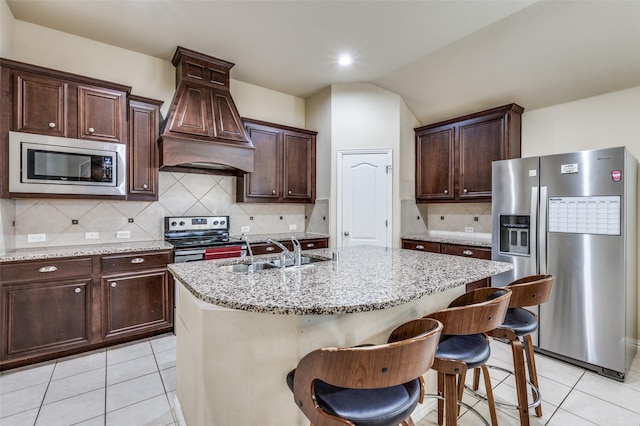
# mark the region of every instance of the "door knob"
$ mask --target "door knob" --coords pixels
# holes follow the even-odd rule
[[[347,231],[345,231],[344,234],[344,236],[349,236],[349,232]]]

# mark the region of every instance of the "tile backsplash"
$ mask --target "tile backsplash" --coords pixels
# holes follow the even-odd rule
[[[328,223],[321,219],[328,216],[328,200],[321,200],[315,205],[291,204],[235,203],[236,177],[161,172],[159,184],[160,196],[157,202],[90,200],[25,199],[15,201],[15,227],[13,231],[13,247],[18,248],[135,241],[162,240],[164,216],[201,215],[230,215],[231,233],[239,235],[241,227],[249,225],[250,231],[246,234],[283,233],[290,232],[291,225],[295,225],[297,232],[307,231],[328,233]],[[46,234],[46,241],[31,243],[27,242],[27,234]],[[116,239],[117,231],[130,231],[130,239]],[[99,239],[85,239],[85,232],[99,232]],[[12,240],[10,235],[9,239],[3,229],[4,240]]]
[[[465,228],[472,227],[474,233],[491,233],[492,224],[491,203],[444,203],[416,204],[414,200],[409,199],[401,201],[402,222],[401,235],[423,233],[432,230],[458,232],[465,232]]]

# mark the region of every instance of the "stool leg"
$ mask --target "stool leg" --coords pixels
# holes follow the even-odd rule
[[[463,396],[464,392],[464,387],[466,379],[466,375],[467,371],[465,368],[465,370],[459,373],[458,377],[457,398],[458,401],[462,401]],[[459,403],[457,407],[458,417],[460,413],[461,406]]]
[[[438,372],[437,375],[437,379],[438,395],[444,398],[444,373]],[[438,399],[437,403],[438,409],[438,425],[442,426],[444,417],[444,402],[442,399]]]
[[[444,381],[444,394],[446,411],[445,414],[446,426],[457,426],[457,415],[458,411],[456,377],[456,375],[452,374],[445,374]]]
[[[479,388],[480,373],[480,369],[479,368],[475,368],[474,371],[473,381],[473,385],[472,389],[476,392]]]
[[[483,373],[483,377],[486,390],[488,404],[491,418],[491,422],[493,426],[498,426],[498,423],[496,410],[492,387],[488,368],[485,363],[481,367]]]
[[[528,371],[529,369],[529,376],[530,380],[538,390],[539,388],[538,380],[533,347],[532,340],[530,335],[525,335],[524,337],[526,352]],[[535,408],[536,416],[541,417],[542,415],[542,403]]]
[[[518,402],[518,407],[520,419],[520,426],[529,426],[527,387],[525,368],[524,351],[522,343],[518,338],[510,341],[512,349],[514,369]]]

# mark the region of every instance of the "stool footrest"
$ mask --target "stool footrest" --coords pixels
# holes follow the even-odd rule
[[[484,425],[487,426],[491,426],[489,422],[476,410],[473,407],[462,401],[458,400],[457,403],[465,408],[474,414],[480,419],[481,419]],[[436,394],[425,394],[424,397],[427,398],[434,398],[439,399],[444,401],[445,398],[443,396]]]
[[[527,380],[527,383],[531,389],[533,397],[533,402],[528,405],[529,409],[538,407],[541,403],[541,394],[539,389],[529,380]],[[478,399],[486,401],[487,397],[480,394],[467,385],[465,383],[465,389],[469,391],[470,394]],[[496,400],[495,405],[500,407],[507,408],[517,409],[520,407],[516,404],[503,402]],[[513,371],[500,367],[487,364],[487,367],[491,369],[495,369],[509,374],[514,375]]]

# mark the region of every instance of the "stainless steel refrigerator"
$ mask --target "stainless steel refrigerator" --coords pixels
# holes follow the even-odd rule
[[[492,286],[505,285],[518,278],[533,274],[553,274],[556,278],[550,300],[539,307],[539,325],[535,350],[593,370],[617,380],[623,380],[636,353],[638,315],[637,310],[637,160],[623,147],[493,162],[492,179],[492,259],[514,263],[514,270],[492,278]]]

